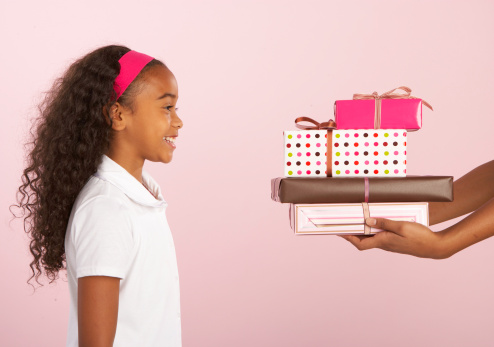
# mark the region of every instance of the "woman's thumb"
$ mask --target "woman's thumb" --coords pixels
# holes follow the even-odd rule
[[[376,226],[376,224],[377,220],[374,218],[367,218],[365,221],[365,223],[369,226]]]
[[[383,230],[395,232],[395,233],[400,234],[404,222],[396,221],[391,220],[383,218],[367,218],[365,222],[369,226],[373,227],[374,228],[378,228]]]

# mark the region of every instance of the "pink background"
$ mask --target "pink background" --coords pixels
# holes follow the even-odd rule
[[[59,1],[1,2],[0,9],[1,74],[0,95],[2,108],[0,134],[2,172],[0,202],[1,223],[0,246],[0,346],[62,346],[65,342],[68,311],[68,291],[65,279],[43,287],[34,294],[25,281],[29,275],[27,241],[19,221],[10,222],[9,204],[13,203],[23,164],[23,148],[30,120],[43,91],[74,59],[99,46],[118,42],[163,59],[175,74],[180,86],[179,112],[185,122],[172,165],[147,164],[147,169],[157,178],[170,205],[167,213],[176,242],[181,279],[184,346],[492,346],[494,240],[492,238],[443,261],[424,260],[375,250],[359,252],[341,238],[330,236],[295,236],[289,227],[288,206],[270,201],[269,179],[283,174],[283,130],[294,129],[293,121],[296,116],[311,116],[323,122],[332,116],[332,106],[335,99],[349,99],[353,93],[382,92],[401,85],[412,87],[414,95],[428,100],[436,111],[424,110],[423,129],[409,136],[408,173],[461,176],[478,165],[492,159],[494,115],[492,92],[494,85],[494,3],[490,1],[270,1],[121,1],[112,3],[105,1]]]

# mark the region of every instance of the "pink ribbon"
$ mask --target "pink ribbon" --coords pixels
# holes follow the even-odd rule
[[[297,128],[304,130],[327,130],[327,138],[326,163],[327,161],[326,168],[327,175],[328,177],[332,176],[332,160],[331,156],[332,146],[332,133],[333,129],[336,129],[336,123],[331,118],[329,121],[320,123],[311,118],[307,117],[299,117],[295,119],[295,124]],[[312,123],[312,126],[299,124],[299,122],[305,122]]]
[[[381,99],[421,99],[411,95],[411,89],[405,86],[401,86],[393,89],[380,95],[376,91],[371,94],[354,94],[352,99],[356,100],[375,99],[375,108],[374,129],[380,129],[381,123]],[[422,104],[432,110],[433,110],[432,106],[427,102],[421,98]],[[393,93],[398,90],[402,90],[406,93]]]
[[[364,198],[366,203],[369,202],[369,181],[368,177],[365,177],[364,180]]]
[[[362,203],[363,212],[364,216],[364,234],[368,235],[369,234],[371,233],[371,227],[369,227],[366,223],[366,219],[370,217],[370,213],[368,204],[369,200],[369,181],[368,177],[364,177],[364,196],[365,202]]]
[[[362,204],[364,219],[364,233],[365,235],[369,235],[371,232],[371,227],[366,224],[366,219],[370,217],[369,207],[367,202],[363,202]]]
[[[304,130],[331,130],[336,129],[336,123],[331,118],[328,122],[324,122],[320,123],[311,118],[307,117],[299,117],[295,119],[295,124],[297,128]],[[311,126],[299,124],[301,122],[306,122],[314,124]]]

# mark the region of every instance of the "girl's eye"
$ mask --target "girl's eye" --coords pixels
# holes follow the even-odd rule
[[[165,109],[169,112],[171,112],[174,107],[175,106],[169,105],[171,106],[166,106]],[[179,108],[175,107],[175,112],[179,110],[177,109]]]

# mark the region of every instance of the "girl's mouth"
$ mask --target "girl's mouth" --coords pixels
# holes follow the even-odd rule
[[[175,142],[176,138],[174,137],[163,137],[163,140],[171,146],[171,147],[176,148]]]

